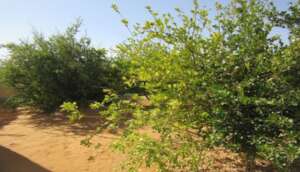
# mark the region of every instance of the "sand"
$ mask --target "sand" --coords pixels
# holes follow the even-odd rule
[[[86,137],[86,135],[93,131],[93,126],[70,125],[66,118],[60,115],[51,118],[45,115],[36,114],[27,109],[18,109],[18,111],[13,113],[5,111],[1,111],[0,116],[0,172],[46,172],[50,171],[59,172],[103,172],[120,171],[120,162],[124,159],[124,155],[113,152],[109,147],[110,143],[119,135],[111,134],[108,132],[104,132],[95,138],[95,140],[102,144],[98,150],[80,145],[80,141]],[[143,171],[152,171],[143,169]],[[93,156],[92,161],[90,156]]]
[[[96,119],[98,117],[94,115],[89,115],[83,120],[81,124],[70,124],[65,116],[61,113],[57,113],[53,116],[38,113],[29,108],[20,108],[13,112],[5,111],[0,109],[0,172],[47,172],[51,171],[56,172],[108,172],[121,171],[120,166],[121,162],[125,159],[124,155],[117,152],[113,152],[109,147],[111,143],[119,137],[119,135],[104,131],[93,139],[96,143],[102,143],[99,149],[90,148],[80,145],[81,140],[85,139],[87,135],[92,134],[101,121]],[[207,153],[207,157],[213,158],[210,167],[203,171],[238,172],[244,172],[244,164],[240,157],[236,154],[224,149],[216,149]],[[268,162],[258,161],[257,171],[271,172],[275,171],[270,167]],[[142,172],[152,172],[156,170],[143,168],[143,169],[138,170]],[[298,168],[294,171],[299,171],[300,167]]]

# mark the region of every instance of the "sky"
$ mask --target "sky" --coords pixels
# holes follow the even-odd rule
[[[46,36],[60,31],[64,31],[66,27],[73,23],[79,16],[83,21],[81,31],[91,37],[94,46],[98,47],[111,48],[128,38],[129,34],[125,27],[120,23],[121,17],[111,10],[111,5],[114,3],[118,5],[120,10],[124,16],[128,19],[130,23],[142,22],[150,18],[145,9],[145,6],[149,5],[153,7],[153,9],[159,12],[174,12],[174,8],[178,7],[185,11],[191,9],[193,0],[0,0],[0,44],[11,42],[16,42],[21,39],[30,39],[33,31],[38,31],[44,33]],[[214,5],[216,1],[223,3],[228,3],[230,0],[199,0],[202,5],[209,9],[212,15],[214,15]],[[295,0],[272,0],[278,8],[283,10],[288,7],[288,2],[291,2]],[[0,51],[0,57],[7,53],[3,51]],[[286,32],[278,30],[277,33],[286,34]]]

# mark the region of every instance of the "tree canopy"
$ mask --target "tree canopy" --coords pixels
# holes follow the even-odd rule
[[[3,62],[2,69],[4,80],[7,84],[15,89],[17,93],[18,102],[29,105],[33,105],[47,111],[53,111],[64,101],[84,101],[101,99],[103,96],[102,88],[112,88],[119,79],[117,70],[111,67],[111,61],[106,56],[106,50],[92,47],[90,38],[83,36],[78,39],[78,32],[82,21],[78,21],[67,29],[64,33],[60,33],[53,35],[48,38],[39,33],[34,33],[32,41],[22,41],[19,43],[12,43],[2,46],[9,50],[9,57]]]
[[[285,17],[269,2],[255,0],[232,0],[228,6],[216,5],[218,13],[213,21],[209,20],[208,11],[200,8],[198,1],[194,1],[194,6],[190,14],[186,14],[179,9],[176,9],[180,22],[168,13],[160,15],[150,7],[146,7],[153,19],[141,24],[136,24],[131,31],[132,35],[127,42],[117,46],[117,56],[122,58],[128,64],[127,75],[123,80],[130,88],[144,81],[141,86],[145,91],[150,105],[145,106],[139,103],[141,99],[145,99],[144,95],[132,94],[130,98],[118,94],[110,90],[102,103],[95,103],[90,106],[95,109],[102,109],[100,114],[106,117],[112,127],[116,127],[126,119],[126,128],[123,136],[114,146],[130,155],[127,167],[131,171],[143,164],[147,166],[157,166],[160,171],[199,171],[202,167],[203,151],[215,147],[222,146],[245,155],[246,163],[246,171],[254,171],[254,160],[258,157],[272,162],[279,170],[286,170],[300,154],[300,123],[299,50],[298,13],[294,12],[298,9],[299,2],[292,4]],[[273,28],[287,25],[291,30],[289,41],[286,45],[280,36],[272,34]],[[150,127],[160,137],[158,138],[140,132],[140,128]],[[124,25],[129,28],[129,22],[123,18]],[[120,12],[115,4],[112,8],[119,14]],[[132,115],[128,120],[127,113]],[[101,108],[109,104],[107,108]]]

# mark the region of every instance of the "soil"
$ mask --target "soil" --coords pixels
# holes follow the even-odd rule
[[[51,171],[58,172],[103,172],[120,171],[120,164],[123,159],[124,161],[124,155],[113,152],[109,147],[110,143],[119,136],[105,131],[93,139],[101,144],[100,148],[96,150],[93,148],[80,145],[81,140],[85,139],[87,135],[94,131],[96,124],[91,122],[86,125],[74,124],[76,125],[71,125],[65,117],[60,115],[49,116],[32,112],[30,109],[23,108],[16,111],[18,112],[0,111],[0,172],[47,172]],[[142,171],[152,171],[147,168]],[[97,120],[89,120],[93,121]]]
[[[0,172],[47,172],[51,171],[56,172],[107,172],[122,171],[120,167],[121,163],[126,157],[118,152],[114,152],[109,148],[110,144],[120,135],[104,131],[92,140],[102,144],[96,151],[94,148],[80,145],[81,140],[85,139],[88,135],[93,133],[101,120],[96,120],[97,116],[93,115],[89,115],[79,124],[70,124],[65,116],[61,113],[57,113],[51,116],[34,111],[29,108],[20,108],[15,111],[0,110]],[[224,172],[244,172],[244,163],[238,155],[227,150],[221,148],[212,150],[206,154],[213,160],[207,163],[211,165],[202,171],[207,172],[217,171]],[[257,161],[257,171],[274,171],[267,162],[261,161]],[[143,172],[151,172],[156,170],[143,168],[138,171]]]

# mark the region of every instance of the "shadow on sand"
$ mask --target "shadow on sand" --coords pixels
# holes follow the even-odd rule
[[[17,113],[13,111],[9,110],[2,109],[0,106],[0,129],[9,124],[13,121],[17,119]]]
[[[3,93],[8,90],[2,88],[4,87],[0,84],[0,129],[9,124],[13,121],[17,119],[17,113],[12,109],[8,108],[5,104],[6,100],[7,102],[8,97],[7,94],[9,93]]]
[[[21,108],[17,111],[19,115],[27,115],[29,120],[27,122],[31,123],[29,124],[39,129],[44,129],[48,128],[60,130],[61,132],[62,128],[66,133],[72,133],[76,135],[82,135],[86,136],[88,134],[95,132],[96,128],[104,125],[104,121],[97,113],[90,110],[86,110],[83,112],[85,115],[81,120],[73,124],[69,121],[65,113],[57,112],[53,114],[47,114],[31,108]]]
[[[48,170],[41,166],[31,161],[25,157],[4,147],[0,146],[0,171],[3,172],[24,172],[24,170],[32,172],[50,172],[50,170]]]

